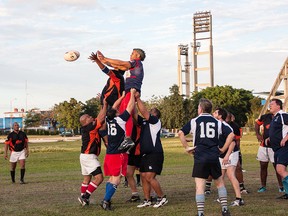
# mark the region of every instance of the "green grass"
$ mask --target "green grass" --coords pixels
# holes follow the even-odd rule
[[[163,139],[163,144],[165,152],[165,160],[162,175],[158,177],[163,189],[169,200],[168,204],[162,208],[157,209],[151,208],[137,209],[135,203],[124,203],[130,196],[130,192],[129,188],[124,188],[122,183],[118,188],[113,200],[114,212],[106,212],[98,205],[104,196],[105,190],[105,182],[93,193],[91,200],[91,206],[82,208],[77,201],[82,180],[79,161],[80,141],[44,143],[30,143],[31,154],[27,160],[26,171],[26,180],[27,184],[21,186],[18,181],[14,184],[10,183],[9,162],[2,159],[0,167],[0,216],[42,215],[49,216],[104,215],[135,215],[139,216],[144,215],[196,215],[195,192],[195,186],[193,178],[191,176],[193,161],[193,157],[186,154],[177,137],[176,138]],[[275,197],[279,196],[275,174],[271,165],[269,165],[269,173],[267,185],[267,192],[260,194],[257,193],[257,189],[260,185],[259,170],[259,163],[255,160],[258,146],[255,136],[251,135],[245,135],[241,142],[241,148],[244,159],[244,169],[248,171],[244,173],[245,185],[252,193],[243,196],[246,205],[239,207],[230,207],[232,215],[246,216],[251,215],[287,215],[288,209],[287,201],[283,200],[276,200]],[[221,215],[219,204],[214,201],[217,197],[217,191],[213,185],[212,194],[206,198],[205,207],[205,215]],[[234,200],[234,194],[230,183],[227,181],[228,199],[229,202]],[[16,175],[16,180],[18,180],[20,173],[18,164]],[[104,147],[99,161],[103,161],[104,153]],[[143,197],[142,188],[139,188],[141,197]],[[0,155],[3,159],[3,150]]]

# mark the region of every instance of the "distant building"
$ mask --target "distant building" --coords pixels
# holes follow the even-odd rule
[[[20,111],[16,108],[14,108],[14,110],[10,112],[4,112],[4,118],[1,118],[0,121],[0,129],[1,129],[5,131],[11,131],[13,127],[13,123],[16,122],[19,124],[20,128],[24,128],[24,120],[26,116],[24,109],[21,109]]]

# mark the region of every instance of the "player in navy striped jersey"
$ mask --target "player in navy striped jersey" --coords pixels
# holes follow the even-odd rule
[[[140,208],[145,207],[153,205],[150,198],[151,187],[157,195],[157,202],[153,206],[154,208],[158,208],[168,203],[166,196],[163,192],[160,184],[156,178],[156,176],[161,174],[163,166],[164,160],[164,155],[161,140],[160,138],[161,122],[159,119],[161,115],[160,111],[156,108],[152,108],[149,112],[146,108],[141,99],[139,94],[136,94],[136,99],[138,108],[140,113],[142,114],[143,118],[139,115],[137,117],[137,121],[140,126],[141,124],[140,143],[140,155],[141,153],[140,172],[142,181],[142,185],[144,196],[144,202],[140,204],[136,207]]]
[[[195,179],[196,187],[196,202],[199,216],[204,216],[204,209],[205,197],[204,193],[205,189],[205,182],[209,175],[214,179],[218,190],[219,199],[222,207],[222,215],[225,216],[230,215],[227,204],[227,192],[226,188],[224,184],[223,178],[221,178],[221,168],[219,160],[219,137],[222,132],[222,123],[216,119],[210,114],[212,110],[212,104],[209,100],[201,98],[199,102],[198,109],[198,117],[192,119],[180,130],[178,134],[181,142],[186,151],[194,154],[194,165],[192,175]],[[196,148],[192,151],[189,147],[185,136],[189,134],[190,132],[193,137],[193,143]],[[223,152],[227,151],[228,145],[225,144],[221,150]]]
[[[110,176],[106,184],[106,191],[103,200],[100,205],[104,210],[112,210],[111,205],[111,199],[121,181],[121,177],[126,175],[127,171],[128,155],[126,152],[126,149],[119,150],[119,146],[123,141],[125,137],[125,128],[126,122],[130,117],[135,105],[135,97],[134,95],[136,91],[133,87],[130,91],[131,95],[128,105],[125,111],[120,114],[118,110],[119,105],[124,96],[124,94],[115,102],[111,109],[107,111],[106,118],[108,139],[108,143],[105,157],[104,162],[104,172],[105,176]]]
[[[98,159],[98,155],[100,154],[101,148],[101,139],[99,134],[99,130],[102,126],[104,124],[105,116],[107,109],[107,103],[104,99],[104,106],[100,111],[96,119],[95,119],[87,114],[81,115],[80,119],[82,138],[82,142],[80,158],[81,170],[82,174],[84,178],[81,188],[81,195],[78,199],[82,206],[89,205],[89,199],[91,195],[98,187],[103,181],[103,176],[100,163]],[[91,181],[92,176],[95,178]]]
[[[219,148],[221,149],[227,142],[230,143],[228,148],[224,153],[220,154],[220,157],[219,157],[222,170],[222,176],[223,180],[226,174],[227,174],[228,178],[232,184],[235,193],[236,199],[236,200],[231,203],[231,206],[240,206],[244,205],[244,202],[241,195],[239,183],[237,179],[235,174],[237,165],[239,160],[239,148],[235,143],[233,130],[229,124],[225,122],[225,120],[227,116],[227,112],[226,110],[221,108],[217,108],[213,113],[213,116],[217,119],[222,122],[222,134],[220,135],[220,139]]]
[[[277,173],[282,177],[282,182],[285,190],[285,194],[278,198],[284,199],[288,199],[288,174],[287,170],[288,162],[288,114],[282,111],[282,101],[278,99],[272,99],[269,105],[270,109],[270,111],[274,116],[271,122],[269,130],[269,137],[272,148],[274,152],[274,158],[276,166]]]

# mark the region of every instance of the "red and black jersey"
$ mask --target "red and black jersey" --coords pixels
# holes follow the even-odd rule
[[[86,154],[94,154],[98,156],[100,154],[101,150],[101,140],[100,136],[98,132],[101,126],[102,126],[101,122],[97,119],[95,119],[95,122],[91,122],[91,123],[85,126],[81,127],[82,140],[81,153]]]
[[[269,113],[267,114],[261,115],[259,119],[256,120],[256,122],[259,126],[263,125],[264,130],[262,135],[263,137],[263,142],[259,145],[267,147],[264,142],[269,136],[269,132],[270,124],[272,120],[273,116],[271,113]],[[270,146],[269,141],[267,144]]]
[[[108,104],[108,105],[113,106],[114,102],[121,96],[123,91],[124,91],[124,79],[123,75],[124,71],[110,70],[108,76],[109,74],[109,80],[108,78],[107,82],[102,91],[100,100],[102,105],[103,105],[103,101],[105,97]]]
[[[25,147],[26,149],[26,145],[28,142],[27,134],[22,131],[17,132],[13,131],[7,137],[7,141],[6,139],[5,144],[9,145],[10,152],[11,151],[19,152],[22,151]]]

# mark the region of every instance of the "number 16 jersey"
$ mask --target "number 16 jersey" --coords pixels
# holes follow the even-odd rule
[[[185,135],[191,133],[193,137],[193,142],[196,147],[194,155],[194,161],[198,163],[211,163],[219,161],[219,137],[221,133],[222,127],[222,123],[216,119],[211,115],[207,113],[203,113],[197,117],[192,119],[181,129]]]

